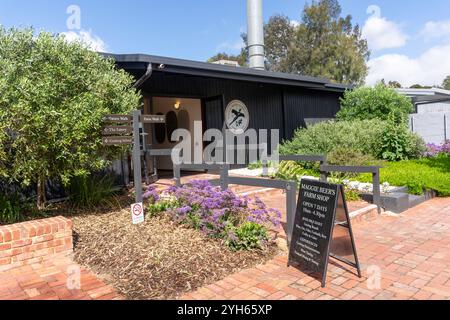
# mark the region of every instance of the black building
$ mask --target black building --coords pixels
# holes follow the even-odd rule
[[[157,140],[153,142],[156,148],[169,148],[173,146],[169,139],[170,131],[179,126],[191,130],[193,121],[202,121],[202,131],[213,128],[223,130],[227,105],[232,101],[239,100],[248,108],[249,128],[257,129],[280,129],[280,139],[291,139],[296,128],[305,127],[308,119],[312,121],[334,118],[340,107],[340,98],[348,86],[334,84],[325,79],[282,73],[278,73],[239,67],[138,54],[125,55],[106,55],[115,59],[118,67],[124,69],[136,78],[138,87],[144,96],[144,114],[166,114],[168,118],[167,128],[168,134],[155,132]]]

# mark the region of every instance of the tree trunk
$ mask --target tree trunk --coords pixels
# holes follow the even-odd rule
[[[46,194],[45,185],[46,179],[44,176],[40,176],[38,179],[37,186],[37,204],[38,210],[42,210],[45,208],[46,200]]]

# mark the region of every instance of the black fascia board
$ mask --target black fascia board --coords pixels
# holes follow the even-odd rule
[[[332,83],[325,79],[318,78],[285,73],[273,72],[240,67],[227,66],[216,64],[186,60],[164,57],[141,54],[102,54],[106,57],[113,58],[119,66],[128,67],[145,67],[139,63],[147,64],[152,63],[155,71],[170,72],[175,73],[227,79],[291,86],[294,86],[329,91],[342,92],[348,89],[352,89],[352,86]]]

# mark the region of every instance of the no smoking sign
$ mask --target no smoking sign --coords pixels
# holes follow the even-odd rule
[[[139,224],[144,222],[144,214],[143,203],[136,203],[131,206],[132,218],[133,224]]]

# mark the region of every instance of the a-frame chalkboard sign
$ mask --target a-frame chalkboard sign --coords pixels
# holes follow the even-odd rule
[[[343,186],[339,185],[304,179],[301,183],[300,191],[294,226],[291,239],[288,266],[295,266],[305,273],[321,275],[323,288],[326,284],[327,269],[330,257],[356,268],[360,278],[361,272],[352,229]]]

